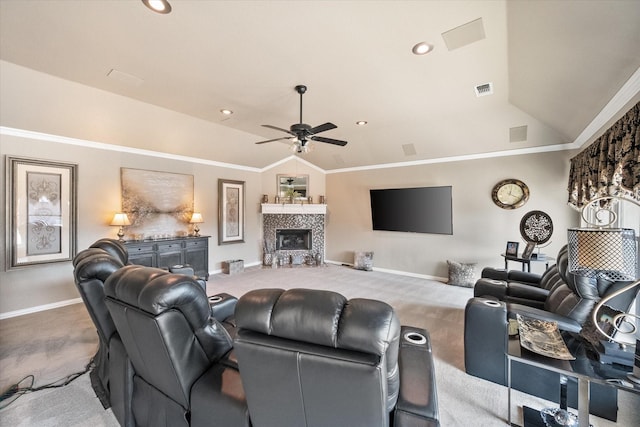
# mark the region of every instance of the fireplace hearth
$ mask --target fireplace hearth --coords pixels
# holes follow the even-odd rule
[[[312,231],[309,229],[276,229],[276,250],[312,250]]]

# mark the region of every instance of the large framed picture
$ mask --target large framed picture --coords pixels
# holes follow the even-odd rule
[[[245,182],[219,179],[218,184],[219,211],[218,232],[218,244],[239,243],[244,242],[244,228]]]
[[[6,157],[7,182],[7,238],[8,244],[6,265],[9,270],[39,264],[69,261],[75,256],[77,239],[76,231],[77,217],[76,197],[77,189],[77,165],[73,164],[28,158]]]

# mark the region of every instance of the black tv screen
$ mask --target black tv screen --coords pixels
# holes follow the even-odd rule
[[[370,189],[371,210],[373,230],[444,234],[453,234],[452,215],[452,186],[435,187],[406,188],[392,189]]]

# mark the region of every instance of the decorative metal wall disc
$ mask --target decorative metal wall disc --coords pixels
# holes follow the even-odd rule
[[[535,210],[525,214],[521,220],[520,225],[520,232],[522,237],[526,242],[538,244],[543,244],[550,240],[553,232],[553,225],[551,217],[543,211]]]

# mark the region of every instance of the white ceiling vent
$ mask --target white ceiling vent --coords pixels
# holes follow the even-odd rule
[[[484,84],[476,85],[474,89],[477,97],[479,97],[493,94],[493,84],[490,82]]]

